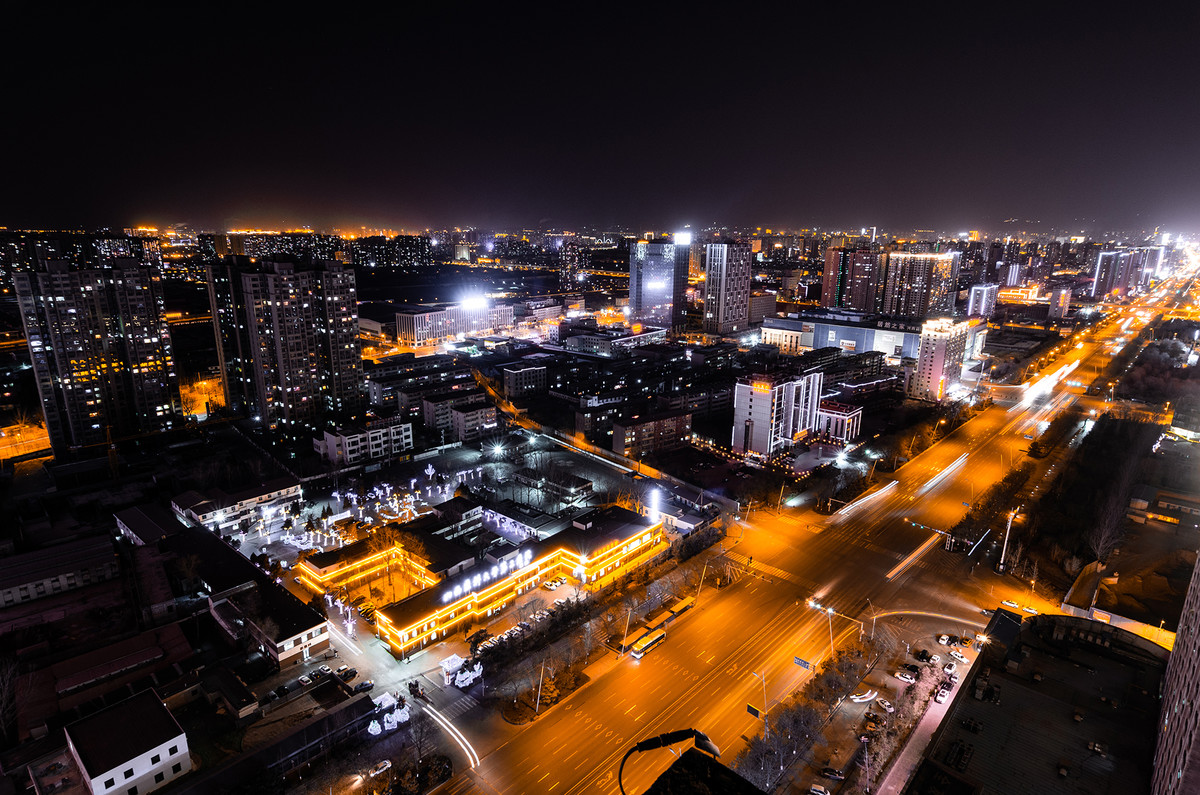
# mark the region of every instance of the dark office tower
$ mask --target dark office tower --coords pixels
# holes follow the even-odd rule
[[[255,264],[243,257],[228,257],[209,271],[210,299],[228,405],[237,412],[257,414],[268,427],[313,426],[328,416],[353,412],[362,406],[363,376],[358,338],[356,289],[353,269],[343,263],[284,257]]]
[[[1091,296],[1100,298],[1113,294],[1119,297],[1123,297],[1140,284],[1148,257],[1147,249],[1113,249],[1099,252],[1094,266]]]
[[[959,258],[959,252],[929,253],[890,252],[887,256],[886,278],[881,307],[882,314],[893,316],[916,318],[953,316]]]
[[[182,410],[169,329],[165,317],[160,271],[156,266],[133,259],[115,259],[106,267],[81,268],[55,260],[36,270],[15,274],[15,286],[49,438],[56,456],[75,448],[104,444],[110,436],[114,439],[165,429],[180,422]]]
[[[631,319],[643,323],[682,332],[686,322],[686,294],[690,249],[691,233],[676,233],[672,242],[638,240],[630,246],[630,266],[629,299]]]
[[[749,304],[752,273],[751,250],[748,244],[728,240],[720,243],[708,243],[705,247],[705,299],[703,329],[705,333],[725,335],[743,331],[749,326]]]
[[[822,305],[831,308],[849,308],[864,312],[877,311],[880,268],[880,254],[867,248],[854,249],[841,247],[830,247],[826,252],[822,288]]]

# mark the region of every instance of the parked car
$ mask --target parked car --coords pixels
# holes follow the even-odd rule
[[[349,682],[356,678],[358,674],[357,670],[354,668],[347,668],[347,669],[338,673],[338,676],[345,682]]]
[[[353,691],[357,693],[370,691],[374,686],[374,681],[369,679],[361,682],[354,687]]]
[[[960,677],[958,673],[950,673],[949,680],[952,684],[956,685],[960,682]]]
[[[943,667],[944,673],[948,675],[956,672],[957,665],[953,662],[947,662]]]
[[[830,791],[825,787],[819,784],[813,783],[808,791],[809,795],[830,795]]]
[[[956,650],[950,651],[950,656],[956,660],[964,664],[969,664],[969,659],[964,655],[960,652]]]
[[[919,674],[921,669],[919,665],[906,663],[902,665],[903,668],[915,674]]]
[[[896,710],[893,705],[890,701],[883,699],[877,699],[875,703],[887,713],[892,713]]]
[[[937,654],[933,654],[928,658],[928,663],[932,665],[936,665],[940,663],[941,659],[941,656]]]
[[[931,654],[925,649],[921,649],[914,653],[914,657],[921,662],[929,662]]]
[[[894,673],[895,678],[907,683],[912,684],[916,682],[916,678],[910,673],[906,671],[898,671]]]
[[[343,664],[336,669],[335,672],[339,677],[346,671],[350,669],[350,666],[347,664]]]
[[[303,686],[307,686],[312,683],[312,679],[307,675],[303,675],[298,678],[299,683]]]
[[[949,636],[944,634],[937,637],[937,643],[944,646],[949,645]]]
[[[328,665],[322,664],[317,669],[321,675],[329,675],[333,673],[333,670]]]
[[[369,774],[370,777],[375,777],[380,775],[388,770],[393,766],[390,760],[383,760],[370,769]]]
[[[1012,600],[1003,600],[1002,605],[1006,607],[1014,608],[1014,609],[1019,607],[1018,603]]]
[[[1037,615],[1039,611],[1034,608],[1030,606],[1023,606],[1021,609],[1025,612],[1033,615]]]
[[[935,695],[935,702],[940,704],[945,702],[948,698],[951,690],[944,688],[939,688]]]
[[[282,697],[286,695],[289,691],[289,687],[285,684],[278,687],[274,691],[278,697]]]
[[[822,775],[827,778],[838,781],[844,780],[845,776],[840,770],[830,767],[825,767],[822,772]]]

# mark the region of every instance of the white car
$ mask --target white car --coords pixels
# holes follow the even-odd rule
[[[1023,606],[1021,609],[1025,612],[1033,615],[1037,615],[1039,611],[1034,608],[1030,606]]]
[[[943,668],[944,674],[952,674],[956,672],[957,667],[956,663],[952,662],[948,662]]]
[[[392,764],[390,760],[383,760],[370,769],[369,774],[370,777],[375,777],[383,773],[391,768]]]
[[[965,657],[962,653],[956,650],[951,650],[949,653],[950,656],[956,660],[964,664],[969,664],[969,659]]]
[[[950,691],[944,688],[939,688],[935,695],[935,701],[940,704],[945,702],[948,698]]]
[[[877,699],[875,703],[878,706],[886,712],[888,713],[892,713],[896,710],[893,705],[890,701],[883,699]]]
[[[949,645],[949,636],[944,634],[937,637],[937,644],[945,646]]]
[[[1017,608],[1020,606],[1014,601],[1010,600],[1006,600],[1002,602],[1002,606],[1013,608]]]
[[[916,682],[916,678],[911,673],[904,671],[898,671],[894,673],[895,678],[907,683],[912,684]]]
[[[830,795],[830,791],[825,787],[819,784],[812,784],[808,791],[809,795]]]
[[[940,655],[936,654],[932,654],[929,658],[927,662],[932,665],[936,665],[940,663],[941,659]]]
[[[878,691],[870,690],[862,693],[853,694],[850,698],[854,703],[868,703],[875,699]]]

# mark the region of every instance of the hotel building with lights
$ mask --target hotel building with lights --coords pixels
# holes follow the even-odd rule
[[[670,548],[661,517],[647,518],[625,508],[615,506],[592,510],[575,518],[570,526],[543,540],[532,540],[498,554],[489,553],[478,561],[468,556],[450,566],[438,550],[428,546],[422,556],[404,548],[401,543],[371,554],[365,541],[332,552],[315,555],[298,564],[295,571],[303,586],[317,593],[335,592],[385,575],[388,567],[394,565],[393,576],[405,576],[421,589],[406,599],[378,609],[376,632],[396,654],[404,655],[447,637],[467,622],[475,623],[503,609],[519,595],[555,577],[565,576],[592,587],[648,562]],[[446,540],[424,533],[421,538],[441,549]],[[404,531],[413,523],[397,526]]]

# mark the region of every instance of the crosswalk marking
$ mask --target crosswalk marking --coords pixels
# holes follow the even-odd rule
[[[478,705],[478,701],[470,695],[465,695],[444,709],[440,710],[441,714],[447,718],[451,719],[473,708]]]

